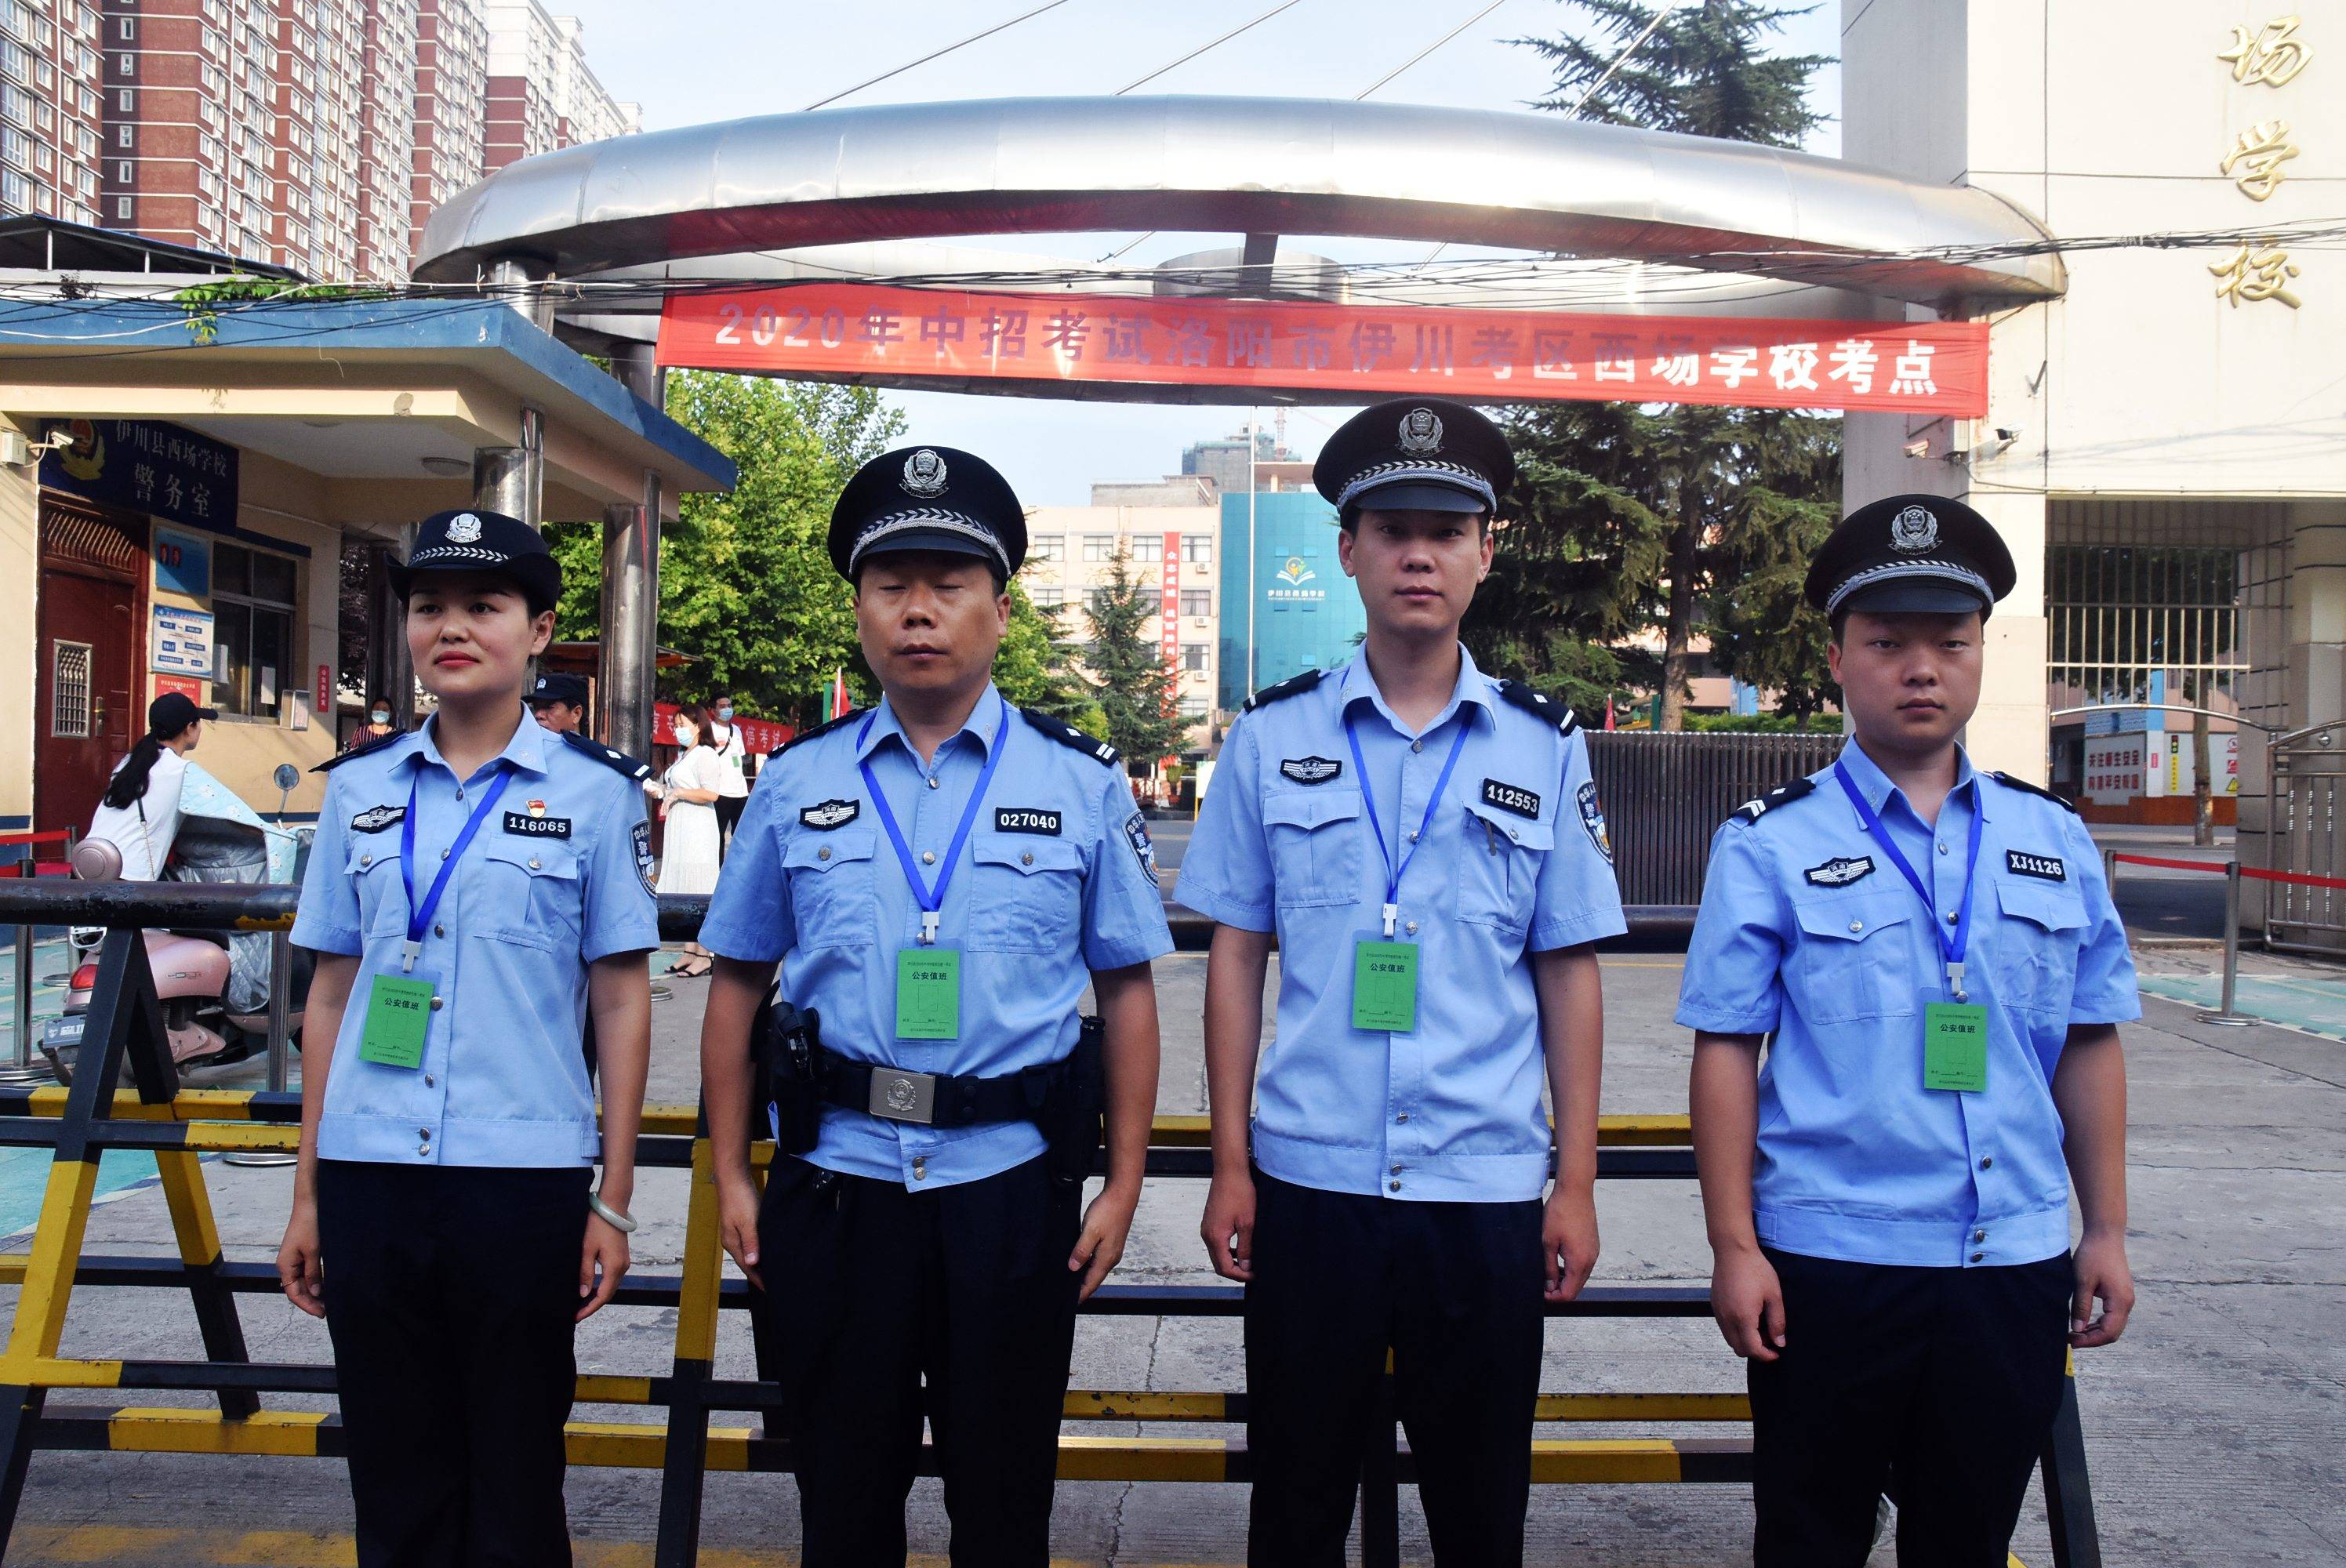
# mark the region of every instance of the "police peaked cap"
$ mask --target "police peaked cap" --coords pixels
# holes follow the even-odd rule
[[[536,677],[525,699],[531,706],[562,703],[584,708],[587,704],[588,692],[586,681],[576,675],[560,672],[546,672]]]
[[[550,606],[559,600],[562,583],[561,569],[539,533],[516,518],[492,511],[467,509],[437,513],[419,524],[414,544],[404,562],[390,562],[387,567],[394,590],[404,599],[418,574],[469,572],[499,575],[514,580],[532,604]]]
[[[1018,571],[1027,549],[1024,509],[1008,483],[990,463],[970,453],[942,445],[894,449],[865,463],[848,483],[834,506],[828,536],[829,554],[838,574],[852,582],[860,565],[875,555],[917,550],[971,555],[985,561],[1006,578]]]
[[[1355,508],[1496,513],[1497,498],[1514,483],[1515,463],[1505,440],[1496,425],[1478,411],[1453,401],[1426,398],[1391,401],[1375,405],[1352,417],[1326,442],[1313,468],[1317,491],[1348,518]]]
[[[1935,495],[1910,494],[1892,496],[1861,506],[1836,527],[1814,557],[1804,585],[1807,603],[1831,616],[1847,607],[1874,614],[1991,614],[1994,603],[2012,592],[2017,574],[2008,549],[1987,520],[1970,506]]]

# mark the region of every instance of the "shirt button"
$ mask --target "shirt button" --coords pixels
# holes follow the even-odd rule
[[[1397,1176],[1402,1173],[1404,1167],[1400,1164],[1394,1164],[1391,1168],[1391,1174]]]
[[[1943,841],[1939,841],[1936,846],[1937,852],[1943,856],[1949,852],[1947,844]]]
[[[371,866],[372,858],[371,854],[362,854],[360,860],[360,864],[363,868]]]
[[[1418,840],[1420,835],[1418,830],[1411,830],[1407,835],[1409,841],[1414,842]]]
[[[1980,1168],[1984,1170],[1992,1168],[1994,1163],[1993,1156],[1983,1156],[1979,1163]]]
[[[1970,1256],[1970,1261],[1974,1263],[1979,1263],[1984,1261],[1984,1254],[1976,1252]]]
[[[923,864],[933,864],[936,857],[933,850],[923,850],[922,857]]]
[[[444,924],[435,924],[434,930],[434,937],[445,937],[445,929]]]
[[[1022,865],[1031,866],[1034,862],[1034,858],[1031,851],[1022,853],[1021,858]]]
[[[1861,933],[1863,929],[1863,921],[1857,920],[1852,920],[1849,925],[1849,931],[1852,933]]]
[[[1981,1243],[1984,1241],[1987,1232],[1984,1229],[1976,1229],[1973,1235],[1973,1240],[1976,1243]]]
[[[445,999],[435,994],[430,1001],[430,1006],[433,1011],[437,1011],[443,1008]]]
[[[826,846],[818,850],[818,860],[827,860],[831,858],[832,851],[830,847]]]
[[[1398,1178],[1389,1182],[1389,1189],[1393,1192],[1400,1192],[1402,1187],[1402,1184]]]
[[[1419,927],[1418,921],[1409,921],[1405,927],[1407,933],[1413,935],[1417,933]]]
[[[444,861],[447,860],[451,852],[449,849],[444,849],[440,853],[439,858]]]
[[[1951,911],[1946,913],[1945,918],[1950,924],[1959,923],[1959,911]]]
[[[430,1128],[419,1128],[418,1138],[427,1141],[431,1135]]]
[[[424,1079],[427,1087],[436,1086],[436,1078],[432,1074],[426,1074]]]
[[[460,785],[455,791],[455,798],[461,801],[464,798],[464,789]]]
[[[1423,752],[1423,739],[1413,739],[1411,744],[1411,750],[1414,753]]]
[[[527,861],[528,868],[534,871],[542,869],[542,864],[540,859],[533,858]]]
[[[1398,1123],[1407,1123],[1410,1119],[1410,1114],[1404,1111],[1397,1114],[1396,1119]]]
[[[935,789],[940,787],[938,779],[933,775],[926,779],[927,789]]]
[[[916,1181],[925,1180],[925,1157],[915,1157],[913,1166],[913,1174]]]

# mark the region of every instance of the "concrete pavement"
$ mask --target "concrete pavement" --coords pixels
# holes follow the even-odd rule
[[[2106,1555],[2112,1563],[2336,1563],[2346,1554],[2346,1060],[2336,1044],[2271,1026],[2227,1031],[2198,1024],[2188,1007],[2156,999],[2128,1035],[2134,1101],[2132,1251],[2143,1298],[2127,1340],[2081,1359],[2080,1390]],[[332,1461],[52,1452],[35,1459],[13,1563],[347,1563],[349,1513],[341,1465]],[[1748,1497],[1740,1487],[1685,1485],[1536,1490],[1529,1526],[1530,1562],[1694,1565],[1736,1561],[1748,1548]],[[1220,1563],[1243,1560],[1245,1490],[1227,1485],[1072,1483],[1062,1487],[1055,1548],[1061,1562],[1091,1564]],[[1741,1369],[1704,1322],[1588,1321],[1550,1326],[1545,1390],[1710,1391],[1739,1389]],[[1607,956],[1607,1112],[1683,1111],[1685,1038],[1668,1021],[1681,962],[1670,953]],[[1078,1330],[1075,1383],[1090,1388],[1202,1390],[1240,1387],[1236,1323],[1089,1319]],[[1601,1191],[1604,1283],[1702,1284],[1708,1264],[1691,1183],[1608,1183]],[[88,1290],[76,1297],[66,1354],[179,1358],[198,1353],[193,1312],[176,1293]],[[787,1477],[709,1476],[704,1562],[790,1563],[797,1517]],[[568,1486],[573,1522],[587,1567],[647,1562],[658,1497],[654,1474],[576,1470]],[[1198,1283],[1209,1278],[1196,1233],[1202,1183],[1152,1183],[1121,1272],[1124,1279]],[[1159,966],[1168,1052],[1158,1103],[1165,1111],[1202,1110],[1201,956],[1178,955]],[[288,1172],[212,1163],[206,1169],[231,1257],[272,1257],[291,1183]],[[583,1369],[658,1376],[669,1362],[672,1312],[608,1311],[581,1331]],[[690,1101],[701,983],[675,982],[672,999],[657,1004],[653,1099]],[[651,1171],[640,1185],[638,1266],[673,1271],[682,1247],[682,1176]],[[253,1355],[267,1359],[325,1359],[323,1328],[272,1298],[245,1298],[240,1308]],[[91,1251],[168,1251],[161,1195],[134,1187],[94,1214]],[[913,1543],[922,1561],[941,1560],[948,1538],[935,1482],[914,1488]],[[718,1374],[751,1376],[746,1321],[725,1315]],[[2033,1496],[2016,1550],[2032,1565],[2049,1562],[2040,1505]],[[1413,1496],[1404,1492],[1405,1559],[1431,1562]],[[2206,954],[2145,953],[2147,969],[2204,968]],[[1649,1436],[1674,1429],[1580,1427],[1543,1436]],[[580,1419],[644,1420],[643,1410],[581,1408]],[[100,1403],[102,1397],[60,1394],[54,1406]]]

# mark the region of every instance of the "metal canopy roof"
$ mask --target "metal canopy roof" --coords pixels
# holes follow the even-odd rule
[[[1009,233],[1155,230],[1384,238],[1647,260],[1853,290],[1948,311],[2059,295],[2066,273],[2035,219],[1989,191],[1923,183],[1829,158],[1759,146],[1590,124],[1556,116],[1326,100],[1167,97],[968,100],[780,115],[617,138],[523,159],[449,199],[429,219],[414,274],[422,280],[468,281],[490,263],[513,260],[569,279],[668,260],[862,241]]]

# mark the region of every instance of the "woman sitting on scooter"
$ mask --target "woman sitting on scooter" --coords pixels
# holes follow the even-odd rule
[[[111,841],[121,851],[123,880],[159,881],[178,828],[181,790],[187,756],[199,742],[203,721],[218,718],[217,710],[199,708],[185,695],[171,691],[157,697],[148,710],[148,730],[114,771],[91,823],[88,836]]]
[[[362,1568],[567,1564],[564,1431],[575,1389],[574,1326],[610,1299],[628,1265],[629,1199],[648,1056],[649,952],[658,942],[641,782],[648,769],[582,737],[548,733],[523,706],[531,661],[551,640],[561,572],[536,532],[515,518],[470,510],[425,519],[406,563],[393,567],[413,669],[438,706],[428,723],[334,759],[291,940],[320,954],[308,1002],[300,1166],[278,1270],[288,1298],[326,1322],[332,1340]],[[598,1043],[604,1103],[601,1190],[589,1190],[598,1148],[596,1105],[580,1044],[590,1010]]]

